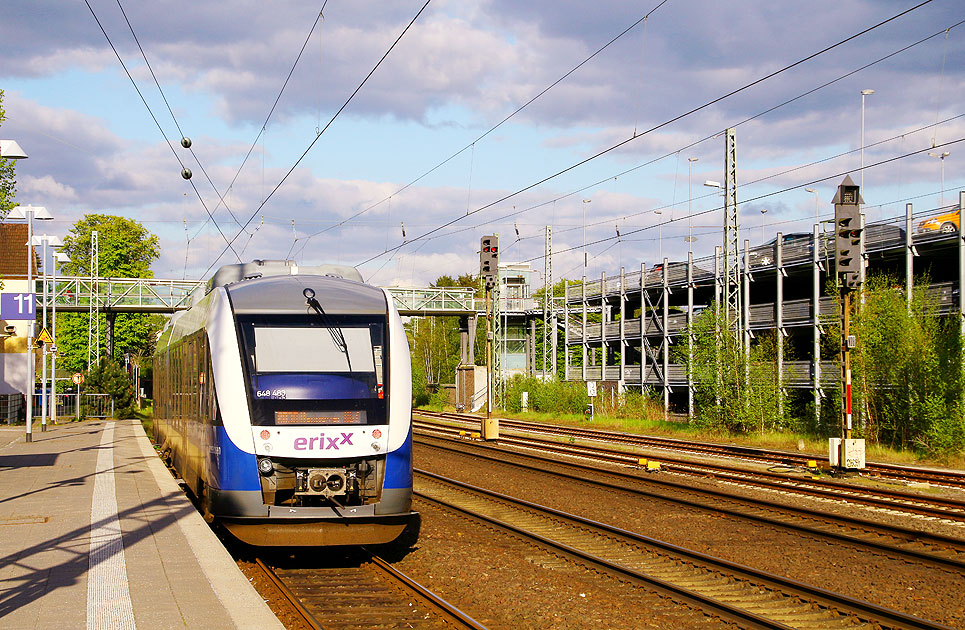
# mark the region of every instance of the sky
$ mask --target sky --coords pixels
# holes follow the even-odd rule
[[[207,279],[222,265],[257,259],[293,259],[300,265],[355,264],[368,282],[383,286],[425,286],[443,275],[477,274],[480,236],[499,234],[501,262],[530,263],[535,287],[543,285],[546,227],[552,230],[552,277],[613,275],[657,262],[710,256],[723,241],[722,196],[704,181],[724,182],[724,129],[736,128],[737,192],[742,239],[759,246],[779,233],[810,232],[815,221],[833,217],[832,197],[846,174],[860,184],[869,222],[903,216],[908,202],[918,217],[955,203],[965,183],[965,8],[959,0],[814,0],[809,3],[699,0],[632,1],[510,0],[319,0],[162,0],[138,3],[122,0],[6,0],[0,27],[0,82],[7,116],[0,137],[17,141],[30,157],[17,165],[17,203],[45,206],[55,217],[42,231],[63,236],[86,213],[112,214],[135,219],[160,238],[163,253],[152,267],[157,278]]]

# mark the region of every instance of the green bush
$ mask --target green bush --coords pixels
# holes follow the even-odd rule
[[[110,395],[114,402],[114,418],[121,419],[134,417],[136,402],[133,384],[129,376],[115,359],[102,357],[98,365],[92,368],[87,374],[85,381],[87,385],[87,391],[91,393],[101,393]]]
[[[510,379],[506,384],[506,399],[503,405],[506,410],[517,413],[521,411],[521,397],[523,391],[529,391],[528,406],[530,411],[560,414],[582,414],[589,401],[584,383],[567,382],[552,380],[544,382],[534,377],[526,377],[518,375]]]

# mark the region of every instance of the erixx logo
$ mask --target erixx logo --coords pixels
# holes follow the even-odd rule
[[[351,439],[354,433],[341,433],[341,438],[337,437],[326,437],[323,433],[318,436],[308,437],[300,437],[295,439],[293,445],[295,450],[338,450],[340,446],[346,445],[353,446]]]

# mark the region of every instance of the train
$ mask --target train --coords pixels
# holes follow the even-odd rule
[[[408,344],[401,319],[388,291],[365,284],[356,268],[340,265],[297,266],[293,261],[258,260],[221,267],[193,298],[191,307],[172,316],[158,336],[154,358],[154,440],[159,452],[194,496],[206,521],[221,523],[233,537],[253,546],[412,545],[417,540],[420,518],[412,509],[411,365]]]

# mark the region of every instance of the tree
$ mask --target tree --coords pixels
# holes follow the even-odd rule
[[[110,395],[114,403],[114,417],[118,419],[129,418],[133,416],[135,403],[135,395],[132,382],[128,375],[118,362],[110,358],[102,357],[99,364],[93,367],[88,373],[86,384],[89,392],[94,393],[101,393]]]
[[[91,275],[91,233],[96,230],[98,234],[98,277],[153,278],[150,264],[160,256],[159,239],[134,220],[105,214],[88,214],[76,223],[64,240],[63,250],[71,259],[62,266],[64,275],[87,276]],[[148,356],[152,353],[156,332],[162,327],[164,319],[160,315],[128,314],[121,313],[116,316],[114,327],[114,355],[121,356],[126,352]],[[89,316],[81,313],[58,313],[57,332],[58,344],[65,357],[61,363],[66,370],[79,371],[87,368]],[[105,354],[106,316],[102,314],[100,325],[102,333],[97,356]]]
[[[11,159],[4,159],[0,158],[0,219],[4,219],[12,208],[17,205],[14,201],[16,196],[15,161]],[[5,119],[5,111],[3,107],[3,101],[4,91],[0,89],[0,127]]]

